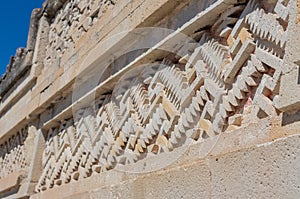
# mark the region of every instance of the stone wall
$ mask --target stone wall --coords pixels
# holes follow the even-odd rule
[[[295,198],[300,197],[299,158],[300,103],[299,70],[299,2],[295,0],[212,0],[208,1],[182,0],[46,0],[41,9],[33,10],[27,47],[17,51],[0,83],[0,169],[0,198],[7,198],[233,198],[256,198],[260,197]]]

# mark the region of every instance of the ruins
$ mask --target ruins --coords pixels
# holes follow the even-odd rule
[[[18,48],[0,82],[0,198],[209,198],[300,198],[300,4],[300,0],[46,0],[42,6],[32,12],[26,48]]]

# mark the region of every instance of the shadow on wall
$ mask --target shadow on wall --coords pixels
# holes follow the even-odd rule
[[[300,121],[300,110],[297,111],[292,113],[283,113],[282,122],[282,126],[284,126]]]

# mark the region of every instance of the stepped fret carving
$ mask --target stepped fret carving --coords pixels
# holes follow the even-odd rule
[[[28,134],[28,130],[27,127],[26,127],[13,135],[6,140],[1,142],[0,145],[0,179],[5,177],[12,173],[24,170],[28,167],[28,160],[26,159],[25,148],[24,143],[26,139]]]
[[[57,60],[64,54],[69,52],[67,51],[72,51],[75,46],[75,44],[81,37],[85,33],[99,20],[103,14],[114,7],[117,1],[115,0],[102,0],[98,1],[92,0],[81,1],[75,0],[71,0],[64,5],[62,9],[58,10],[55,17],[51,23],[50,27],[49,36],[49,43],[46,49],[46,57],[44,61],[45,66],[51,66],[52,64],[56,64],[55,60]]]
[[[36,187],[37,192],[94,175],[114,168],[119,165],[128,165],[148,157],[171,151],[176,148],[208,138],[224,132],[238,129],[266,117],[277,117],[281,112],[275,108],[273,100],[278,95],[286,43],[288,12],[289,7],[286,1],[252,1],[230,7],[221,16],[213,26],[201,30],[199,39],[195,38],[196,44],[191,52],[185,52],[187,56],[171,61],[166,57],[162,62],[155,62],[126,73],[121,79],[110,95],[101,96],[103,103],[94,114],[91,106],[81,110],[77,121],[71,118],[52,128],[48,132],[47,146],[44,152],[43,161],[44,169],[41,177]],[[141,76],[130,76],[130,74],[144,74]]]

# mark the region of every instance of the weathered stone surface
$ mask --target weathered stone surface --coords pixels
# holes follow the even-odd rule
[[[298,24],[299,6],[296,1],[270,0],[257,1],[219,0],[204,1],[192,0],[179,1],[175,0],[96,0],[47,0],[41,9],[35,10],[32,15],[27,47],[17,51],[0,83],[1,102],[0,107],[0,196],[11,198],[252,198],[262,197],[295,198],[300,197],[298,169],[299,143],[299,96]]]

